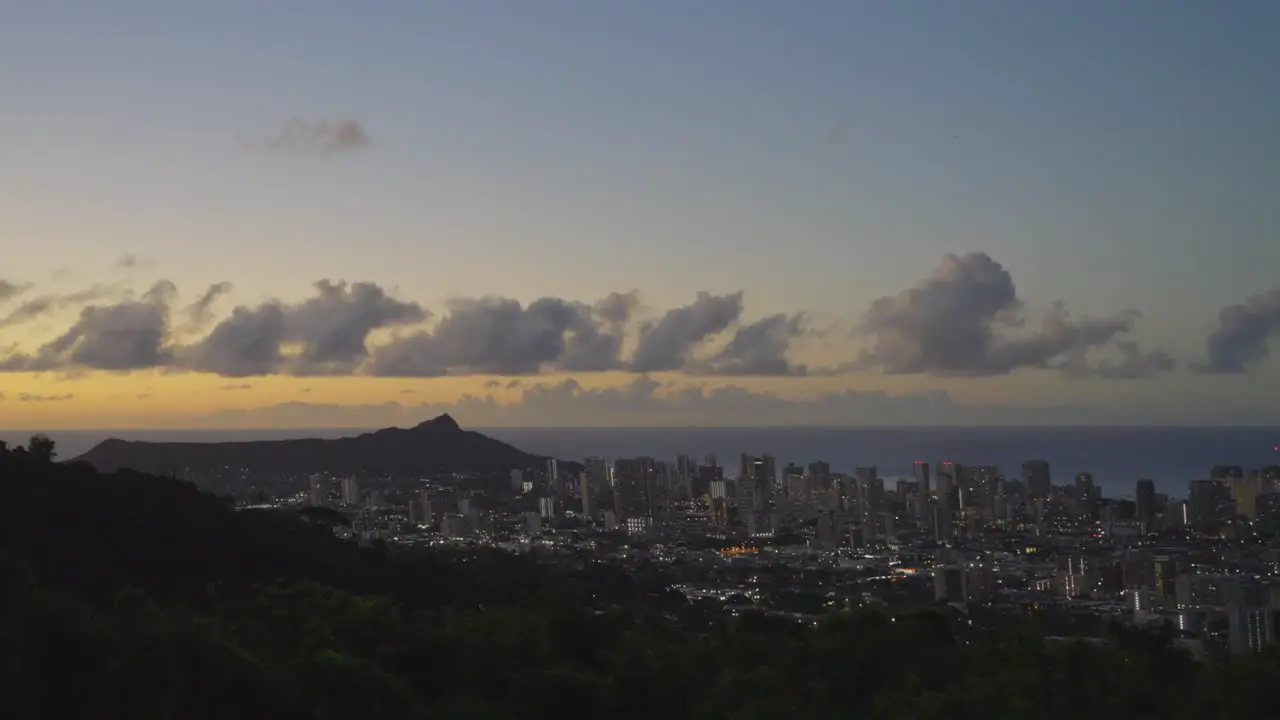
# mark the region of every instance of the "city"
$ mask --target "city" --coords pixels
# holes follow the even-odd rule
[[[1183,720],[1280,718],[1280,135],[1280,2],[737,1],[129,2],[5,3],[0,35],[0,680],[6,717],[114,720],[571,720]]]
[[[1170,622],[1180,631],[1180,643],[1198,654],[1216,646],[1241,653],[1277,643],[1275,616],[1280,608],[1280,467],[1216,466],[1204,478],[1190,481],[1185,500],[1157,492],[1152,480],[1137,480],[1132,499],[1104,498],[1088,473],[1079,473],[1072,485],[1053,486],[1048,462],[1029,459],[1011,479],[997,467],[916,461],[910,478],[883,479],[873,465],[838,474],[822,461],[781,466],[773,456],[743,454],[728,472],[717,457],[585,459],[579,464],[549,459],[544,466],[512,470],[507,477],[458,474],[435,478],[330,476],[239,478],[241,507],[332,508],[336,534],[367,545],[379,541],[403,548],[488,547],[535,555],[548,563],[658,564],[673,588],[692,600],[718,600],[727,614],[752,609],[811,621],[833,609],[873,604],[902,607],[935,602],[1023,615],[1033,613],[1065,635],[1100,636],[1112,620],[1146,626]],[[216,474],[193,472],[190,478],[215,489],[237,470],[224,467]]]

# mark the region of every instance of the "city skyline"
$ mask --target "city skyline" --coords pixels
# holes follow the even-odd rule
[[[0,232],[16,250],[0,271],[0,428],[304,427],[409,424],[447,411],[472,426],[1093,424],[1276,425],[1280,365],[1267,350],[1280,329],[1278,144],[1269,70],[1279,58],[1265,31],[1280,11],[1264,5],[1221,11],[1196,3],[967,4],[962,8],[819,2],[797,9],[761,2],[597,8],[583,3],[380,4],[376,9],[231,3],[195,9],[141,1],[115,9],[20,7],[0,31],[0,91],[13,100],[0,141]]]

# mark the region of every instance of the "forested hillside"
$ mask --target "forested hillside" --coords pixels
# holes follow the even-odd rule
[[[0,679],[8,717],[181,718],[546,718],[550,717],[695,718],[1156,718],[1280,717],[1280,700],[1269,683],[1280,674],[1277,654],[1197,661],[1171,648],[1168,635],[1117,630],[1107,645],[1047,644],[1031,622],[1011,621],[979,628],[937,609],[892,616],[872,611],[835,613],[816,626],[757,616],[715,621],[616,569],[567,571],[545,568],[527,558],[497,554],[404,555],[339,541],[326,526],[297,513],[235,510],[179,481],[126,472],[103,476],[86,465],[54,463],[52,446],[0,452]]]

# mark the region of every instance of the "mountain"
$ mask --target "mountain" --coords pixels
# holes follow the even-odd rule
[[[246,468],[256,472],[303,473],[320,472],[388,474],[399,475],[462,472],[490,473],[510,470],[545,467],[549,458],[528,453],[477,432],[463,430],[447,413],[411,428],[389,428],[346,438],[207,443],[149,442],[107,439],[73,461],[89,463],[101,473],[125,468],[153,474],[178,474],[185,468],[203,468],[222,466]]]

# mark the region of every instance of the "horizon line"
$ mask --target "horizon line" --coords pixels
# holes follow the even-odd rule
[[[993,424],[976,423],[956,424],[864,424],[721,425],[717,424],[691,425],[465,425],[459,422],[460,429],[507,430],[552,430],[556,431],[643,430],[929,430],[946,429],[1019,430],[1116,428],[1153,430],[1174,429],[1219,430],[1280,430],[1280,424],[1194,424],[1110,423]],[[397,425],[374,426],[370,425],[327,425],[296,427],[159,427],[155,426],[121,427],[78,427],[55,429],[0,427],[0,433],[133,432],[145,431],[168,432],[304,432],[327,431],[367,431],[393,428],[410,429],[416,425],[401,426]]]

